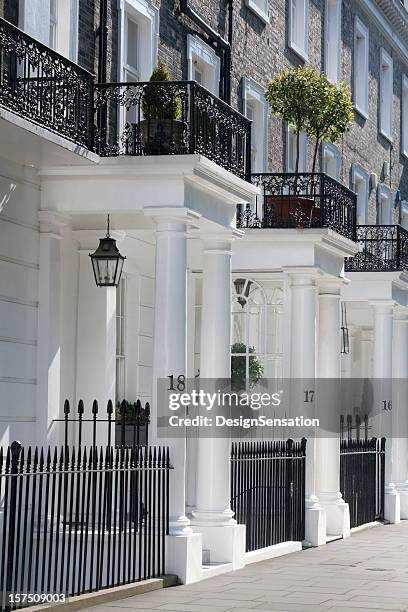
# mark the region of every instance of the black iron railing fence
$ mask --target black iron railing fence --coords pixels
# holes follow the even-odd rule
[[[350,516],[350,526],[354,527],[375,521],[384,520],[385,469],[385,438],[378,439],[374,437],[369,440],[369,420],[367,415],[362,418],[358,415],[354,418],[349,414],[345,420],[342,415],[340,425],[340,487],[344,500],[349,504]]]
[[[349,272],[360,271],[368,272],[371,271],[396,271],[408,269],[408,232],[399,225],[359,225],[357,228],[357,241],[360,247],[360,251],[354,258],[345,258],[345,270]]]
[[[63,409],[64,417],[59,419],[53,419],[54,424],[62,423],[63,429],[59,438],[67,448],[71,443],[76,446],[106,444],[109,448],[112,444],[118,447],[131,447],[148,446],[148,434],[150,419],[150,405],[147,401],[143,407],[139,399],[133,403],[123,401],[114,408],[112,401],[108,401],[106,408],[106,419],[100,411],[98,401],[94,400],[90,411],[86,412],[83,400],[79,400],[76,411],[72,411],[69,400],[65,400]]]
[[[305,517],[305,477],[306,439],[296,442],[290,439],[286,441],[250,442],[237,442],[232,444],[231,455],[231,504],[237,522],[246,524],[246,551],[252,551],[285,541],[304,541]]]
[[[354,241],[356,240],[356,195],[347,188],[329,176],[323,173],[262,173],[252,175],[252,182],[261,188],[261,195],[257,199],[255,208],[247,207],[239,207],[237,217],[237,228],[329,228]]]
[[[251,121],[194,81],[172,82],[145,82],[96,84],[93,75],[28,35],[0,17],[0,106],[51,130],[104,156],[129,155],[160,155],[201,154],[245,180],[250,180],[251,136]]]
[[[130,155],[138,156],[147,155],[175,155],[200,153],[219,165],[244,179],[250,180],[251,132],[251,122],[245,117],[194,81],[172,82],[148,82],[95,84],[95,106],[97,133],[95,144],[97,152],[103,156]]]
[[[92,149],[93,129],[93,90],[94,78],[92,74],[31,37],[0,17],[0,105],[5,108],[76,143]]]
[[[150,448],[116,449],[112,447],[46,448],[22,448],[18,442],[14,442],[4,453],[0,448],[0,497],[2,501],[2,519],[0,525],[0,610],[8,610],[28,606],[28,599],[23,603],[9,598],[10,593],[63,594],[71,596],[159,576],[165,573],[165,537],[168,532],[169,500],[169,452],[167,447]]]

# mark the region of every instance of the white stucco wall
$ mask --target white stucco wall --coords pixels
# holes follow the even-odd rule
[[[31,441],[36,408],[36,361],[37,339],[39,239],[38,212],[40,200],[39,181],[33,169],[16,165],[0,158],[0,445],[7,444],[13,440]]]

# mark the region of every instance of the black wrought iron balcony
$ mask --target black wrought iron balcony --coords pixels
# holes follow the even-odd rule
[[[194,81],[186,81],[148,82],[95,84],[95,106],[97,133],[95,140],[96,151],[102,156],[131,155],[135,156],[156,155],[176,155],[200,153],[227,170],[243,179],[250,180],[251,132],[251,122],[245,117]]]
[[[0,17],[0,106],[26,119],[90,149],[92,148],[93,128],[93,75],[26,34]]]
[[[244,208],[240,207],[237,214],[237,228],[328,228],[354,241],[356,240],[356,195],[347,188],[329,176],[323,173],[263,173],[261,174],[252,174],[252,182],[261,188],[261,196],[257,198],[255,209],[248,206]]]
[[[408,270],[408,231],[398,225],[359,225],[357,228],[357,240],[360,247],[360,252],[352,258],[345,258],[345,270],[348,272],[364,272],[397,271]]]

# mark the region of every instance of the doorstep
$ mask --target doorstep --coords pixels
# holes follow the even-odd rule
[[[201,580],[208,579],[206,578],[211,578],[233,571],[232,563],[212,563],[214,564],[208,563],[210,564],[203,564],[202,569],[202,575]]]
[[[267,547],[260,549],[248,552],[245,555],[245,565],[285,555],[300,551],[302,550],[302,543],[297,541],[287,541]]]
[[[46,612],[51,610],[72,611],[80,610],[94,606],[100,605],[156,590],[177,585],[179,581],[177,576],[173,575],[166,575],[162,577],[119,586],[94,592],[68,598],[65,603],[57,603],[41,605],[37,605],[23,609],[28,612]]]

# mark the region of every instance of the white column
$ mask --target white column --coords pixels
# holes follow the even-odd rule
[[[40,227],[39,294],[37,370],[38,385],[37,390],[37,433],[38,443],[54,445],[59,443],[63,438],[62,429],[58,423],[52,423],[53,419],[61,418],[61,404],[65,398],[61,398],[61,348],[62,320],[62,294],[61,279],[62,273],[61,246],[63,227],[70,221],[64,215],[51,211],[39,211]]]
[[[82,233],[79,251],[78,313],[77,328],[76,385],[76,396],[71,407],[71,416],[75,416],[78,400],[83,399],[86,419],[92,418],[92,402],[97,399],[100,419],[106,418],[106,410],[108,401],[115,403],[116,357],[116,289],[112,287],[97,287],[96,285],[89,253],[95,250],[98,241],[95,235],[87,237]],[[107,444],[108,434],[107,424],[100,422],[97,428],[97,444]],[[90,444],[92,439],[92,423],[84,423],[83,428],[83,444]]]
[[[320,285],[319,295],[317,375],[319,379],[330,379],[334,381],[322,385],[318,395],[318,408],[320,414],[331,412],[330,419],[333,424],[330,437],[324,438],[320,437],[317,441],[317,459],[318,473],[317,492],[320,502],[326,510],[327,530],[327,535],[338,535],[345,537],[350,536],[350,521],[348,504],[344,502],[340,489],[340,438],[337,434],[340,420],[339,400],[338,393],[340,386],[336,387],[336,381],[340,379],[341,366],[340,347],[340,303],[341,285],[338,280]]]
[[[406,308],[398,306],[394,308],[393,335],[392,373],[393,381],[392,408],[392,472],[391,479],[395,484],[400,495],[400,513],[401,519],[408,519],[408,399],[408,312]]]
[[[290,374],[296,395],[299,395],[299,385],[295,383],[298,379],[303,384],[314,389],[316,370],[315,358],[316,328],[316,270],[295,272],[287,267],[284,271],[288,274],[290,285],[291,322]],[[312,546],[318,546],[326,543],[326,520],[325,513],[319,502],[316,492],[316,439],[310,436],[307,441],[306,454],[306,505],[305,538]],[[303,402],[303,396],[297,398],[299,402]]]
[[[209,551],[210,562],[232,562],[235,569],[244,564],[245,540],[245,529],[236,525],[230,505],[230,440],[225,438],[212,438],[198,437],[197,466],[196,510],[193,512],[195,529],[203,534],[203,548]],[[230,379],[231,321],[231,257],[230,242],[224,239],[212,239],[204,240],[200,368],[200,379],[208,379],[225,379]]]
[[[152,441],[170,446],[170,461],[173,468],[170,477],[170,532],[166,554],[166,571],[178,575],[183,583],[193,582],[201,577],[201,537],[192,533],[190,522],[185,513],[186,461],[186,437],[166,440],[157,440],[156,422],[157,384],[159,380],[173,374],[176,380],[179,375],[186,375],[186,336],[187,314],[187,267],[186,226],[182,219],[164,214],[156,217],[155,313],[154,322],[153,385]]]
[[[374,310],[374,333],[373,356],[373,377],[375,385],[374,402],[374,415],[378,420],[380,429],[378,433],[382,433],[381,429],[385,420],[381,412],[383,400],[391,400],[388,396],[391,389],[391,381],[393,373],[392,359],[393,337],[393,309],[394,303],[389,301],[370,302]],[[388,438],[386,444],[385,489],[385,499],[384,518],[391,523],[398,523],[400,519],[400,497],[392,477],[392,467],[393,445],[392,438]]]
[[[155,302],[153,370],[154,382],[173,374],[176,380],[179,375],[186,375],[186,299],[187,294],[186,279],[187,272],[186,225],[174,219],[157,218],[156,245]],[[172,473],[170,487],[170,534],[182,534],[186,530],[190,533],[189,521],[185,514],[185,460],[186,456],[185,439],[169,440],[171,447],[171,462],[175,469]],[[153,429],[156,424],[155,413],[152,419]],[[152,430],[152,440],[156,440],[156,434]],[[157,398],[157,389],[154,387],[153,393]]]

